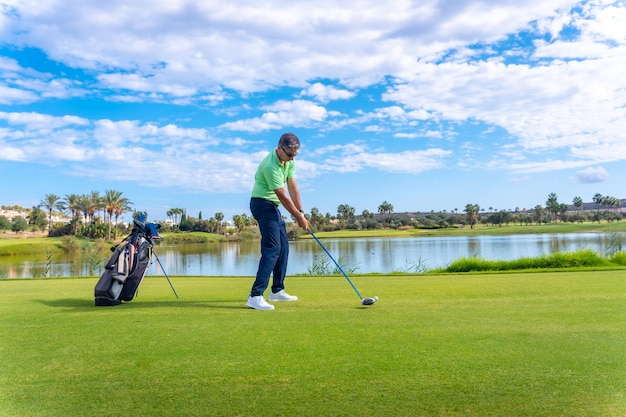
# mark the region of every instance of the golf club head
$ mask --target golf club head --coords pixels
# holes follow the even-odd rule
[[[375,296],[371,298],[366,298],[362,299],[362,305],[371,305],[378,301],[378,298],[379,297]]]

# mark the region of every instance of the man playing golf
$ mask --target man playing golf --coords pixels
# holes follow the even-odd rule
[[[250,207],[252,214],[258,223],[261,235],[261,257],[255,281],[252,287],[247,303],[248,307],[260,310],[273,310],[274,306],[268,303],[263,295],[269,284],[270,274],[274,274],[269,301],[295,301],[298,297],[287,294],[284,290],[284,282],[288,263],[289,245],[285,223],[282,217],[279,207],[281,203],[303,229],[308,230],[308,223],[303,211],[299,191],[295,177],[295,164],[294,159],[300,147],[300,142],[297,136],[292,133],[285,133],[280,137],[277,148],[266,156],[260,164],[255,175],[255,182],[252,192]],[[288,194],[284,187],[286,182]]]

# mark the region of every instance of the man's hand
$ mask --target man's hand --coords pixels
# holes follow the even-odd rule
[[[297,222],[300,227],[306,230],[308,230],[308,221],[304,215],[304,213],[299,212],[297,218],[296,216],[296,220]]]

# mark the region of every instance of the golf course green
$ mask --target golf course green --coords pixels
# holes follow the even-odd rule
[[[365,297],[379,296],[380,300],[373,306],[364,306],[342,276],[301,276],[288,278],[288,291],[299,296],[298,302],[276,303],[275,311],[257,311],[244,307],[252,278],[170,277],[180,297],[176,299],[164,276],[147,276],[133,301],[114,307],[94,307],[93,288],[98,278],[0,280],[0,369],[0,416],[335,416],[560,416],[626,416],[626,275],[624,270],[583,271],[357,276],[351,277]]]

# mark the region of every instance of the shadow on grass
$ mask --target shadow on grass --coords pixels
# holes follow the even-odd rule
[[[245,304],[245,300],[217,300],[195,301],[182,301],[178,300],[166,301],[148,301],[134,300],[131,302],[123,302],[116,306],[95,306],[93,299],[56,299],[54,300],[31,300],[34,302],[42,304],[49,307],[88,311],[86,310],[94,310],[135,309],[137,310],[147,308],[169,308],[174,307],[179,308],[183,307],[222,309],[249,309]]]

